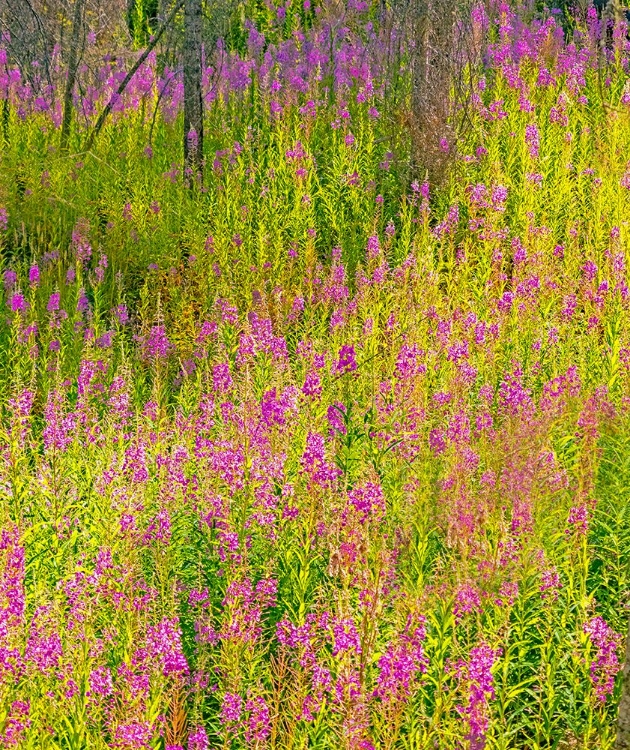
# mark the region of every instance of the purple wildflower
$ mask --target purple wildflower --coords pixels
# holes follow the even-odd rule
[[[457,622],[461,621],[464,615],[481,611],[481,603],[478,590],[468,583],[459,588],[455,597],[454,614]]]
[[[621,667],[618,656],[618,651],[622,637],[614,631],[610,627],[602,617],[596,616],[584,624],[583,629],[590,638],[594,651],[593,657],[590,664],[589,671],[598,701],[604,703],[609,695],[613,692],[616,676]]]
[[[460,678],[465,682],[467,689],[467,705],[458,707],[459,713],[466,718],[469,728],[470,750],[482,750],[485,746],[485,736],[489,725],[488,708],[488,701],[494,698],[494,691],[492,669],[500,653],[483,644],[471,650],[468,662],[462,662],[458,665]]]
[[[167,336],[165,329],[162,325],[154,325],[146,336],[140,338],[140,341],[145,359],[150,360],[162,360],[167,358],[173,347]]]
[[[149,626],[147,630],[147,640],[149,652],[154,659],[160,663],[164,675],[177,674],[188,674],[189,669],[183,651],[178,617],[171,619],[165,618],[155,627]]]
[[[197,726],[189,733],[187,750],[208,750],[209,746],[209,740],[205,729],[201,726]]]
[[[242,699],[238,694],[227,692],[224,696],[221,708],[220,715],[221,722],[225,727],[229,727],[239,722],[241,717],[242,707]]]
[[[334,364],[333,369],[334,374],[343,374],[356,371],[358,366],[356,360],[356,356],[354,348],[352,345],[345,345],[340,348],[338,361]]]
[[[250,699],[246,702],[245,709],[249,715],[247,721],[245,736],[248,743],[252,744],[256,744],[267,739],[271,732],[271,725],[269,708],[266,702],[262,696],[258,696]]]
[[[411,630],[409,621],[404,631],[395,642],[389,644],[385,652],[380,658],[378,662],[379,673],[376,682],[376,688],[373,694],[387,704],[404,701],[411,696],[414,682],[417,676],[425,671],[427,662],[422,644],[426,636],[423,619],[420,624]]]

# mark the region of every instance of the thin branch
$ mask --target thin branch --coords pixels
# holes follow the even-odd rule
[[[44,26],[38,13],[37,13],[30,0],[24,0],[35,20],[44,46],[44,62],[46,77],[50,85],[52,85],[52,80],[50,74],[48,47],[49,40],[46,34]]]
[[[179,0],[176,4],[167,18],[158,30],[148,46],[129,71],[117,90],[101,113],[90,135],[87,140],[83,151],[90,151],[94,143],[114,105],[129,83],[135,74],[157,45],[160,39],[166,30],[170,25],[178,12],[184,6],[184,0]]]

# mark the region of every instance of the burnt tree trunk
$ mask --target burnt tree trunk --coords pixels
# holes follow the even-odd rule
[[[184,47],[183,54],[184,76],[184,163],[185,177],[192,184],[203,181],[203,108],[202,85],[202,9],[201,0],[185,0],[184,7]]]
[[[82,32],[82,23],[85,0],[75,0],[71,38],[68,61],[66,85],[64,94],[63,105],[63,112],[60,141],[60,150],[65,153],[68,149],[68,145],[72,115],[73,99],[73,94],[79,62],[79,56]]]
[[[9,129],[10,107],[8,96],[3,100],[2,123],[2,130],[4,145],[8,147],[9,143]]]
[[[136,5],[137,7],[136,0],[126,0],[126,14],[127,26],[131,39],[133,45],[136,41],[136,18],[137,14]]]
[[[625,662],[623,670],[623,684],[618,716],[615,750],[630,750],[630,627],[629,629],[626,643],[625,658]]]

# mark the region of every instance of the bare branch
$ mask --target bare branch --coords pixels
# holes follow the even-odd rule
[[[163,34],[173,21],[175,17],[184,4],[184,0],[178,0],[178,1],[167,18],[158,30],[148,46],[129,71],[117,90],[101,113],[96,123],[85,144],[84,151],[90,151],[106,120],[119,96],[123,93],[129,83],[137,71],[146,60],[151,52],[157,45]]]

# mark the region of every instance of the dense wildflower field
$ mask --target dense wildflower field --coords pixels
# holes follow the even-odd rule
[[[35,749],[166,748],[389,750],[407,748],[612,748],[620,692],[630,574],[630,305],[627,264],[630,239],[630,105],[626,30],[616,28],[606,48],[594,10],[569,34],[553,13],[516,13],[502,6],[491,20],[477,7],[473,19],[484,45],[461,135],[438,134],[443,151],[454,153],[451,175],[439,186],[408,178],[409,147],[398,107],[408,94],[404,50],[382,34],[365,4],[350,2],[340,23],[319,18],[307,1],[296,31],[279,34],[291,13],[251,24],[242,51],[219,48],[205,71],[207,173],[202,187],[186,188],[180,163],[182,77],[149,58],[124,93],[90,154],[80,151],[85,134],[125,73],[119,62],[105,60],[93,88],[75,93],[76,120],[69,156],[57,152],[60,114],[53,91],[35,94],[0,52],[0,244],[2,268],[0,343],[0,746]]]

